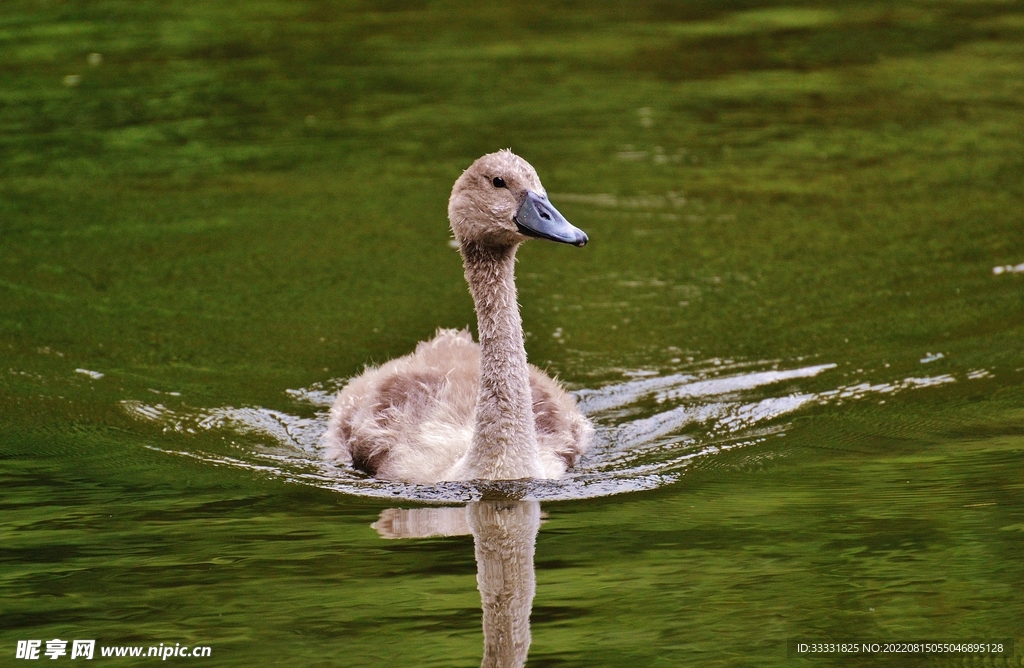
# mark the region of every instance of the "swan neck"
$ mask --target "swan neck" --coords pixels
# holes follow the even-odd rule
[[[515,256],[518,244],[510,246],[486,246],[465,241],[461,247],[467,280],[475,305],[481,351],[479,389],[474,433],[469,458],[474,477],[490,479],[515,479],[541,476],[540,463],[537,449],[529,374],[514,276]]]

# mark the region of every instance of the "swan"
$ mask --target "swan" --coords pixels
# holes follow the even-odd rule
[[[432,340],[419,343],[411,354],[367,370],[344,386],[334,401],[324,439],[324,459],[337,464],[349,464],[376,477],[418,483],[483,479],[560,478],[589,446],[593,428],[569,394],[555,380],[527,362],[514,276],[515,253],[527,238],[540,238],[581,247],[588,242],[587,234],[570,224],[551,204],[533,166],[507,149],[478,158],[454,183],[447,212],[459,248],[476,312],[480,344],[474,342],[468,330],[440,329]]]

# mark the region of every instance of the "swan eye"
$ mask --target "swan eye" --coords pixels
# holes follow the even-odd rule
[[[499,177],[493,177],[492,183],[495,188],[508,188],[503,178]]]

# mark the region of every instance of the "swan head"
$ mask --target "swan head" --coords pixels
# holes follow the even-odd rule
[[[448,208],[452,229],[460,244],[468,241],[487,245],[512,246],[532,237],[580,246],[586,245],[588,238],[585,233],[569,223],[547,199],[547,195],[534,168],[527,162],[508,149],[480,157],[461,175],[454,185]]]

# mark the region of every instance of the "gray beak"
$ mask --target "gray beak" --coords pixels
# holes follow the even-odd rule
[[[527,236],[546,239],[558,242],[571,244],[578,247],[584,246],[589,240],[587,234],[570,224],[551,204],[545,196],[541,196],[531,191],[527,191],[526,197],[513,218],[520,232]]]

